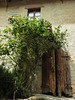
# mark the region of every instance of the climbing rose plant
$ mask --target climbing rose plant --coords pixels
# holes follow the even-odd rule
[[[0,55],[7,55],[11,58],[12,62],[16,62],[15,63],[14,65],[17,73],[17,77],[18,77],[17,81],[19,81],[19,83],[17,89],[17,90],[19,89],[20,90],[29,89],[34,78],[34,75],[36,68],[37,67],[43,53],[48,50],[51,49],[58,49],[62,47],[64,44],[65,46],[66,40],[66,30],[63,32],[60,31],[60,29],[61,27],[59,26],[53,30],[52,31],[52,27],[51,23],[43,19],[36,20],[36,18],[34,22],[34,20],[28,20],[28,18],[23,17],[23,18],[20,16],[9,16],[8,19],[9,23],[11,26],[12,27],[7,27],[4,31],[5,35],[4,33],[4,39],[8,40],[6,41],[8,42],[4,44],[0,44],[0,51],[3,51],[1,52],[0,53]],[[23,93],[22,94],[23,96]]]

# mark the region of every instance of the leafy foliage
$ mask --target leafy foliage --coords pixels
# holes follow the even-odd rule
[[[7,69],[3,67],[5,65],[3,64],[1,65],[0,66],[0,98],[3,97],[9,98],[7,97],[12,98],[13,97],[14,89],[14,81],[13,74],[7,70]]]
[[[8,41],[7,42],[6,44],[0,44],[0,51],[3,51],[0,54],[1,55],[5,55],[5,54],[9,56],[15,64],[16,76],[18,76],[14,79],[17,81],[17,94],[22,94],[19,96],[24,97],[25,95],[25,93],[24,92],[30,89],[31,85],[32,82],[34,78],[34,74],[37,66],[38,66],[38,62],[39,62],[43,53],[49,49],[57,49],[62,47],[66,42],[65,36],[66,34],[66,30],[65,32],[61,32],[60,27],[59,25],[53,32],[52,27],[52,26],[50,22],[43,20],[45,19],[36,20],[36,18],[34,22],[34,20],[28,20],[28,18],[23,17],[22,19],[21,16],[11,16],[13,17],[9,18],[9,24],[11,24],[12,28],[7,27],[4,31],[7,34],[4,34],[4,38]],[[22,93],[19,92],[21,91]]]

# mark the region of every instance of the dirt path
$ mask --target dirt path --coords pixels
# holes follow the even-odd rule
[[[17,99],[20,100],[75,100],[75,97],[70,98],[66,97],[57,97],[56,95],[56,97],[49,95],[37,94],[34,95],[36,96],[33,96],[27,99]]]

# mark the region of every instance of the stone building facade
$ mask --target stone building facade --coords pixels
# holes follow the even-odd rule
[[[19,15],[27,17],[28,13],[28,8],[40,8],[40,17],[51,22],[53,28],[59,26],[57,25],[61,25],[62,27],[62,31],[65,31],[63,30],[68,29],[68,38],[67,36],[68,47],[66,47],[67,50],[70,56],[70,64],[71,80],[71,85],[73,89],[73,93],[75,93],[75,1],[73,0],[12,0],[9,2],[7,2],[0,0],[0,29],[4,29],[6,26],[10,26],[8,24],[8,16],[15,15]],[[40,74],[37,76],[35,74],[35,80],[34,82],[35,84],[33,88],[35,87],[35,91],[40,92],[41,92],[41,69],[38,73]],[[35,83],[39,82],[38,83],[38,84]]]

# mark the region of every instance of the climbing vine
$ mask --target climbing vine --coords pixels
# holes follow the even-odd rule
[[[43,53],[49,49],[57,49],[62,47],[66,42],[66,30],[63,32],[62,33],[60,29],[61,27],[59,26],[53,30],[52,31],[52,27],[51,23],[43,19],[36,20],[28,20],[28,18],[23,17],[23,18],[20,16],[16,16],[12,15],[14,16],[9,16],[8,20],[11,27],[7,27],[4,31],[4,35],[1,37],[5,37],[4,38],[8,42],[0,44],[0,55],[8,55],[9,57],[12,61],[13,64],[13,62],[15,63],[14,66],[16,67],[14,67],[16,71],[16,76],[17,74],[18,79],[16,80],[18,84],[17,85],[17,91],[27,89],[29,89],[34,78],[34,74],[37,66],[38,66],[38,62],[39,62]],[[24,94],[24,93],[20,93],[22,97]]]

